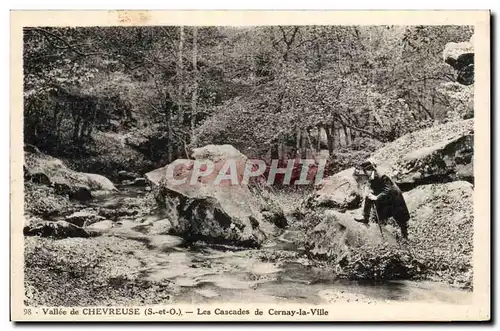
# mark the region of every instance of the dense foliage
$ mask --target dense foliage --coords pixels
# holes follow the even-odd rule
[[[471,115],[470,96],[454,90],[454,70],[441,59],[445,43],[467,41],[473,32],[468,26],[270,26],[266,27],[148,27],[26,28],[24,32],[24,83],[25,141],[51,154],[70,159],[88,158],[93,164],[75,163],[80,170],[109,170],[117,167],[115,159],[127,160],[122,169],[143,169],[189,155],[190,148],[211,143],[231,144],[251,157],[276,157],[315,156],[320,150],[328,149],[331,154],[369,139],[385,142],[434,123]],[[114,164],[110,169],[103,164]]]

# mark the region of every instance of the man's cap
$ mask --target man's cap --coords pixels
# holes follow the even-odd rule
[[[372,161],[366,161],[362,163],[358,166],[361,170],[368,171],[375,170],[376,166]]]

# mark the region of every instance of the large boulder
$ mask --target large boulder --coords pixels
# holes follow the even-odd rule
[[[33,149],[29,148],[25,151],[24,170],[26,179],[39,184],[55,187],[55,193],[79,200],[87,200],[93,197],[91,192],[97,191],[102,192],[118,191],[113,183],[107,178],[101,175],[74,171],[70,169],[60,160]]]
[[[385,279],[410,278],[420,271],[418,262],[412,257],[407,249],[402,247],[398,241],[397,229],[390,226],[380,226],[374,222],[367,225],[354,221],[354,213],[343,213],[329,210],[319,215],[319,223],[307,231],[305,247],[310,256],[329,261],[338,268],[339,274],[343,274],[347,277],[353,279],[378,280]]]
[[[445,280],[461,287],[472,287],[473,268],[472,264],[474,219],[473,218],[473,185],[462,180],[449,183],[424,185],[416,188],[404,194],[411,216],[409,223],[409,238],[413,252],[426,266],[430,276],[440,280]]]
[[[216,178],[222,166],[225,164],[226,160],[231,160],[235,161],[238,175],[238,182],[241,182],[245,164],[247,160],[246,156],[241,153],[231,145],[206,145],[208,146],[194,149],[192,155],[193,159],[179,159],[173,162],[177,164],[173,170],[173,175],[176,180],[185,179],[190,180],[195,160],[211,160],[214,164],[214,169],[210,176],[200,177],[198,181],[205,184],[212,184]],[[168,165],[149,172],[145,175],[146,178],[152,185],[157,186],[165,176],[167,171]],[[224,180],[218,185],[223,186],[227,186],[233,184],[228,180]]]
[[[47,221],[40,219],[32,219],[27,222],[23,229],[24,236],[30,236],[49,237],[57,239],[60,239],[72,237],[80,237],[87,238],[91,236],[89,232],[82,228],[71,223],[64,221]]]
[[[351,254],[354,248],[358,249],[367,245],[375,246],[383,244],[397,245],[397,241],[393,233],[375,223],[364,224],[354,221],[354,214],[349,212],[343,213],[331,210],[326,210],[322,216],[322,220],[308,232],[307,240],[309,241],[308,250],[313,256],[328,258],[340,263]]]
[[[443,53],[443,58],[445,62],[453,67],[457,73],[456,78],[456,82],[449,82],[441,84],[437,90],[445,99],[450,105],[450,109],[446,115],[448,119],[454,119],[461,118],[466,119],[474,117],[474,89],[473,85],[474,81],[474,35],[468,42],[454,43],[448,43],[445,47]]]
[[[107,178],[104,176],[98,174],[86,173],[79,173],[82,183],[87,185],[93,191],[117,191],[117,189],[113,183]]]
[[[323,207],[334,208],[341,210],[356,208],[360,203],[360,188],[353,176],[354,168],[349,168],[322,180],[316,187],[316,191],[305,200],[305,204],[307,208]]]
[[[423,185],[403,193],[411,215],[409,223],[409,243],[403,244],[398,240],[399,230],[391,224],[379,228],[377,224],[364,225],[353,220],[353,216],[360,211],[349,211],[345,213],[329,210],[318,214],[309,219],[310,226],[306,231],[305,247],[309,255],[332,262],[349,278],[360,279],[380,279],[409,278],[415,276],[430,278],[435,280],[446,281],[460,287],[471,288],[473,272],[472,263],[473,241],[473,185],[464,181],[453,181],[455,182]]]
[[[441,84],[437,89],[437,91],[450,105],[449,109],[446,114],[446,119],[454,121],[464,119],[470,119],[474,117],[474,85],[463,85],[457,82],[447,82]]]
[[[277,234],[279,229],[276,225],[272,224],[262,215],[261,210],[266,209],[264,201],[251,192],[247,185],[241,182],[245,165],[247,158],[231,145],[209,145],[202,148],[195,149],[193,153],[194,160],[183,160],[174,170],[173,175],[176,180],[186,179],[186,183],[179,185],[175,184],[165,176],[166,168],[151,172],[145,175],[151,183],[157,184],[157,197],[160,202],[167,210],[172,222],[170,233],[177,234],[195,240],[203,240],[230,243],[247,246],[259,246],[268,236]],[[209,175],[201,177],[192,185],[190,181],[195,160],[211,160],[214,164],[214,171]],[[234,183],[228,179],[223,180],[219,183],[214,183],[217,175],[227,161],[236,163],[238,182]]]
[[[466,85],[470,85],[474,83],[474,41],[473,35],[468,42],[461,42],[457,43],[453,42],[447,43],[443,52],[443,58],[446,63],[450,65],[456,70],[457,74],[456,80],[461,84]]]
[[[227,160],[234,161],[237,172],[236,178],[239,185],[241,184],[248,158],[231,145],[206,145],[206,146],[194,149],[191,155],[192,159],[179,159],[173,162],[177,164],[173,170],[173,175],[175,179],[182,179],[186,178],[188,182],[191,176],[195,160],[211,160],[214,164],[214,168],[210,176],[199,177],[198,182],[206,184],[213,184],[217,176]],[[168,165],[167,166],[156,169],[145,174],[145,178],[154,186],[158,186],[160,182],[165,176],[167,171]],[[225,179],[216,185],[221,186],[233,186],[233,182],[229,179]],[[248,181],[252,182],[256,177],[250,177]]]
[[[460,180],[473,181],[474,127],[474,120],[470,119],[447,123],[408,134],[388,144],[374,153],[371,158],[384,169],[385,173],[392,177],[403,190],[422,184]]]
[[[259,203],[246,187],[218,188],[204,186],[199,186],[192,189],[186,189],[170,188],[166,185],[164,192],[167,208],[172,216],[172,233],[184,236],[196,240],[196,239],[255,247],[259,246],[269,235],[277,234],[277,228],[265,220],[258,210]]]
[[[406,191],[423,184],[447,182],[457,180],[473,181],[474,124],[473,119],[452,122],[407,134],[377,150],[369,159],[373,160],[378,166],[379,172],[387,175],[395,181],[402,190]],[[325,178],[317,186],[315,191],[304,200],[303,205],[308,209],[317,207],[334,208],[342,211],[360,207],[363,183],[359,183],[353,175],[354,169],[350,168]]]

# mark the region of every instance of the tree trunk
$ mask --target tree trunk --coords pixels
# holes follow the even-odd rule
[[[346,146],[350,146],[352,142],[351,142],[349,130],[347,127],[348,126],[342,125],[345,135],[345,138]]]
[[[436,109],[435,105],[436,107],[435,98],[435,94],[436,93],[432,92],[431,99],[431,104],[433,117],[435,120],[436,116]]]
[[[322,128],[319,124],[317,127],[317,143],[316,150],[318,153],[321,149],[321,128]]]
[[[179,36],[177,67],[177,75],[178,89],[177,94],[178,116],[177,116],[179,124],[182,126],[185,117],[184,108],[185,103],[184,96],[184,76],[183,53],[185,36],[184,33],[184,26],[179,26]],[[173,128],[172,107],[167,106],[169,105],[166,99],[164,102],[166,112],[168,129],[168,144],[169,144],[167,157],[169,162],[172,162],[173,158]],[[182,154],[182,147],[179,143],[177,150],[179,155]]]
[[[299,153],[300,157],[305,158],[307,148],[306,145],[306,139],[307,131],[305,130],[301,130],[301,136]]]
[[[172,123],[171,108],[167,108],[169,107],[164,103],[165,112],[167,128],[167,140],[168,138],[167,147],[167,157],[168,163],[171,163],[173,159],[173,134]]]
[[[353,141],[359,136],[359,132],[358,132],[354,130],[350,129],[351,137],[351,141]],[[360,125],[359,119],[357,115],[353,114],[354,124],[354,126],[359,127]]]
[[[66,110],[65,108],[61,109],[63,110],[62,112],[58,118],[58,120],[56,124],[56,136],[59,137],[60,137],[60,133],[63,119],[64,118],[64,114],[68,112]],[[67,107],[65,104],[64,107]],[[59,140],[58,143],[59,145]]]
[[[193,27],[193,52],[192,56],[193,76],[193,87],[191,103],[192,114],[191,115],[191,135],[193,137],[196,123],[197,111],[197,104],[198,82],[197,57],[197,27]]]
[[[183,70],[184,72],[183,63],[183,58],[184,38],[185,40],[184,31],[184,27],[180,25],[179,30],[179,39],[178,52],[177,57],[178,55],[177,65],[178,87],[178,101],[180,116],[181,114],[180,118],[183,119],[183,106],[184,102],[183,93],[183,81],[184,83],[183,77],[184,79]]]
[[[53,147],[58,148],[59,146],[59,134],[60,132],[59,125],[58,125],[60,121],[58,118],[58,117],[62,117],[63,114],[59,115],[60,111],[58,110],[60,110],[58,105],[55,105],[53,115],[53,129],[55,133],[55,146]]]
[[[296,135],[296,147],[294,155],[291,157],[295,157],[295,154],[300,153],[301,143],[301,132],[300,128],[297,128]]]
[[[329,154],[332,155],[334,150],[334,142],[335,138],[334,137],[334,125],[332,124],[331,126],[327,126],[326,125],[325,130],[327,137],[327,141]]]
[[[309,130],[306,130],[305,133],[307,140],[309,148],[312,154],[316,151],[315,150],[311,140],[310,134]]]
[[[280,143],[276,142],[272,144],[271,149],[271,160],[279,160],[279,144]]]
[[[87,134],[87,138],[90,138],[91,135],[93,130],[93,126],[91,124],[88,128]]]
[[[57,126],[58,120],[57,121],[58,117],[59,109],[58,105],[56,105],[54,106],[53,115],[53,129],[54,129],[56,133],[56,138],[57,136],[58,130]]]
[[[317,27],[314,28],[314,33],[316,40],[315,44],[316,62],[316,68],[317,72],[321,71],[321,70],[323,67],[323,63],[321,51],[321,47],[319,41],[321,37]]]
[[[88,121],[87,120],[83,120],[82,124],[80,126],[80,130],[79,128],[77,140],[79,144],[83,144],[82,143],[84,140],[84,136],[86,129],[88,125]]]
[[[79,117],[78,116],[74,124],[73,137],[73,142],[77,143],[78,140],[78,136],[80,128],[81,118]]]
[[[285,152],[284,145],[282,140],[279,140],[277,149],[278,151],[278,159],[282,160],[284,157]]]
[[[342,143],[341,130],[342,130],[340,126],[339,126],[335,128],[334,127],[335,134],[334,134],[337,138],[337,145],[338,147],[342,147]]]

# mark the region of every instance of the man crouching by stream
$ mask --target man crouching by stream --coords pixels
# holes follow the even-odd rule
[[[360,217],[354,217],[356,221],[367,224],[370,220],[370,215],[373,207],[374,211],[372,217],[375,217],[375,221],[384,224],[386,220],[392,216],[400,228],[403,239],[408,239],[408,222],[410,218],[409,212],[402,193],[396,184],[386,175],[382,175],[377,172],[376,165],[369,160],[355,167],[354,177],[361,178],[367,180],[363,201],[362,210],[363,215]]]

